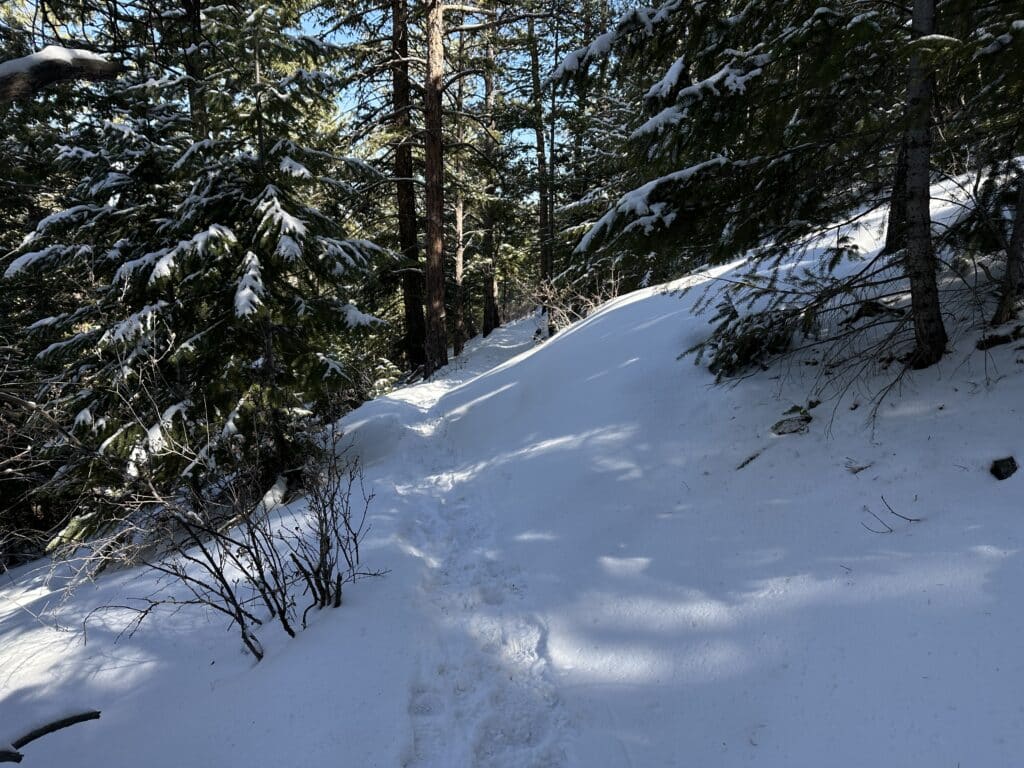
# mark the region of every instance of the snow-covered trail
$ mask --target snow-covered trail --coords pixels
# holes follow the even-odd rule
[[[408,389],[377,408],[414,407],[420,415],[397,460],[411,480],[395,489],[407,503],[402,536],[423,560],[421,632],[409,705],[411,736],[402,764],[415,766],[900,765],[1010,764],[1024,742],[1024,712],[1015,694],[1024,674],[1016,645],[1024,620],[1006,601],[1024,575],[1014,489],[987,476],[987,461],[1023,450],[1015,401],[1024,380],[1010,348],[986,359],[971,352],[970,338],[945,365],[919,375],[885,405],[872,428],[857,392],[815,409],[808,434],[776,437],[769,429],[792,404],[807,405],[809,382],[797,373],[785,382],[773,374],[746,379],[739,387],[712,387],[707,372],[672,354],[693,344],[705,327],[689,315],[690,300],[650,291],[621,298],[529,354],[472,377]],[[352,431],[371,453],[384,430],[373,416]],[[874,533],[875,513],[889,522],[893,532]]]
[[[423,622],[416,647],[417,670],[407,694],[411,733],[400,758],[402,766],[558,766],[566,764],[562,743],[569,725],[559,705],[546,654],[546,625],[522,609],[520,587],[523,575],[517,565],[504,561],[495,550],[495,502],[489,486],[464,487],[458,470],[470,461],[472,452],[447,434],[459,414],[448,411],[446,399],[464,385],[534,346],[537,321],[525,320],[497,330],[487,342],[475,341],[459,359],[432,381],[394,394],[345,421],[344,427],[371,473],[377,455],[390,467],[401,467],[405,478],[390,477],[401,548],[422,561],[423,573],[418,589]],[[485,442],[495,435],[480,435]]]
[[[815,366],[796,363],[717,388],[706,370],[676,356],[706,334],[706,319],[691,315],[693,298],[653,288],[621,297],[542,345],[533,341],[535,322],[521,321],[478,341],[436,378],[363,405],[342,422],[375,493],[363,564],[391,572],[349,588],[343,608],[324,612],[293,641],[269,626],[260,631],[268,657],[255,666],[220,619],[195,610],[154,617],[135,637],[114,641],[123,623],[115,613],[90,622],[89,644],[34,619],[57,595],[27,568],[0,580],[0,742],[75,709],[101,708],[104,717],[33,743],[26,765],[164,768],[242,766],[463,768],[608,768],[769,766],[1009,766],[1024,752],[1023,637],[1024,531],[1019,509],[1024,472],[998,483],[987,472],[993,458],[1024,457],[1024,356],[1014,343],[977,353],[971,332],[954,336],[955,349],[939,366],[910,376],[869,423],[870,402],[857,388],[816,407],[808,402]],[[71,630],[97,605],[120,604],[153,588],[143,572],[108,574],[49,615]],[[777,435],[770,429],[793,405],[807,407],[812,419],[803,434]]]

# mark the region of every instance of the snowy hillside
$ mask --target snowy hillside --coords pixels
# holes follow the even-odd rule
[[[425,767],[764,766],[1008,766],[1024,752],[1023,657],[1020,474],[1000,483],[987,472],[992,459],[1024,454],[1021,418],[1024,360],[1012,344],[977,353],[968,334],[941,364],[907,379],[870,422],[868,400],[856,391],[811,408],[807,432],[776,436],[771,429],[793,405],[807,407],[812,381],[793,366],[716,388],[708,371],[676,356],[707,333],[706,319],[690,314],[695,295],[652,289],[623,297],[541,346],[534,342],[535,321],[521,321],[469,346],[467,353],[435,380],[366,404],[343,422],[376,495],[365,562],[391,573],[350,587],[343,608],[325,612],[293,641],[264,628],[267,659],[255,665],[220,618],[194,609],[152,618],[135,636],[115,642],[125,618],[109,611],[90,621],[86,644],[79,630],[89,610],[146,594],[148,575],[132,572],[106,576],[65,603],[29,568],[12,573],[0,587],[0,744],[63,713],[96,707],[103,716],[26,746],[25,766],[418,766]]]

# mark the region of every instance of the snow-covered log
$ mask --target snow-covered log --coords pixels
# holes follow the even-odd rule
[[[120,62],[110,61],[99,55],[85,50],[64,48],[52,44],[33,54],[0,63],[0,102],[27,97],[54,83],[82,79],[97,80],[114,78],[124,70]]]

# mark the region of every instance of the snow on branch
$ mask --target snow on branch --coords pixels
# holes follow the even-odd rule
[[[235,311],[236,317],[245,318],[255,313],[262,301],[265,290],[262,280],[260,264],[257,256],[252,251],[248,251],[242,263],[242,275],[237,284],[235,296]]]
[[[547,84],[558,83],[585,70],[590,62],[607,57],[618,42],[630,35],[638,31],[648,37],[653,35],[656,27],[670,18],[684,6],[684,0],[669,0],[657,8],[641,6],[626,11],[610,30],[600,35],[589,44],[568,54],[547,78]]]
[[[686,118],[689,104],[703,99],[705,95],[721,96],[721,88],[731,94],[744,93],[748,81],[762,74],[764,65],[768,63],[769,57],[765,55],[749,57],[745,67],[731,62],[709,77],[680,89],[675,97],[676,103],[660,111],[632,132],[631,138],[635,139],[650,134],[659,133],[668,127],[674,126]],[[679,58],[663,79],[651,87],[644,99],[651,100],[662,98],[673,89],[676,88],[683,60]],[[747,69],[750,63],[754,64],[753,68]]]
[[[90,80],[113,79],[125,69],[120,62],[110,61],[97,54],[85,50],[64,48],[60,46],[50,45],[30,55],[0,63],[0,102],[28,97],[52,84],[71,80],[86,79]]]
[[[666,175],[651,181],[623,195],[591,228],[584,236],[575,249],[575,253],[583,253],[589,250],[602,232],[609,232],[616,227],[620,218],[626,218],[631,220],[627,227],[628,231],[643,230],[645,234],[649,234],[657,224],[669,226],[676,217],[676,211],[672,209],[664,202],[651,202],[654,194],[667,186],[677,186],[687,183],[697,175],[710,170],[719,168],[733,162],[723,156],[718,156],[701,163]]]

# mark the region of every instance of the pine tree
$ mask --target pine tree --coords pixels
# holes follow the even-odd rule
[[[835,280],[830,273],[841,261],[862,256],[839,233],[831,245],[820,248],[820,267],[804,275],[790,275],[791,287],[783,290],[777,268],[784,256],[807,249],[823,229],[837,232],[902,194],[891,191],[908,129],[908,181],[915,186],[917,209],[927,210],[928,175],[921,177],[917,152],[932,115],[928,101],[912,96],[922,109],[906,110],[906,78],[892,60],[908,61],[917,54],[901,12],[895,6],[869,10],[854,2],[739,3],[722,1],[691,4],[671,0],[654,9],[638,9],[625,14],[609,32],[569,56],[555,76],[566,79],[613,50],[642,86],[646,116],[630,125],[633,174],[632,190],[619,197],[581,240],[580,252],[609,247],[661,251],[676,274],[709,263],[718,263],[748,255],[750,268],[741,282],[720,293],[719,324],[710,343],[716,370],[726,373],[784,349],[795,332],[814,330],[827,313],[856,308],[866,288],[896,295],[903,266],[891,252],[876,255],[848,277]],[[907,222],[917,221],[917,235],[907,234],[915,287],[912,315],[919,323],[914,363],[926,366],[941,357],[945,340],[936,294],[921,287],[934,279],[936,261],[912,205]],[[949,53],[928,37],[930,67]],[[661,61],[660,78],[637,76]],[[748,315],[755,302],[761,307],[756,320]],[[928,82],[928,77],[911,76],[912,83]]]
[[[332,114],[336,82],[315,64],[331,51],[316,39],[301,34],[298,9],[255,4],[199,8],[199,28],[154,51],[143,44],[131,50],[137,69],[113,86],[89,120],[76,120],[59,151],[58,160],[81,179],[65,197],[63,210],[41,220],[5,271],[12,282],[34,274],[79,299],[77,308],[35,321],[47,343],[37,356],[52,369],[48,407],[71,439],[55,436],[51,449],[69,456],[44,492],[74,493],[87,485],[94,498],[83,510],[87,516],[130,489],[124,475],[165,483],[201,482],[204,469],[245,456],[260,462],[268,476],[292,467],[296,418],[330,391],[344,389],[353,376],[344,363],[351,334],[376,322],[351,303],[362,273],[381,251],[361,238],[351,214],[362,180],[378,180],[364,164],[341,157],[324,137],[323,124]],[[176,31],[189,9],[168,2],[129,23],[156,17]],[[96,526],[75,524],[76,535],[89,534]],[[72,450],[75,441],[90,450]]]

